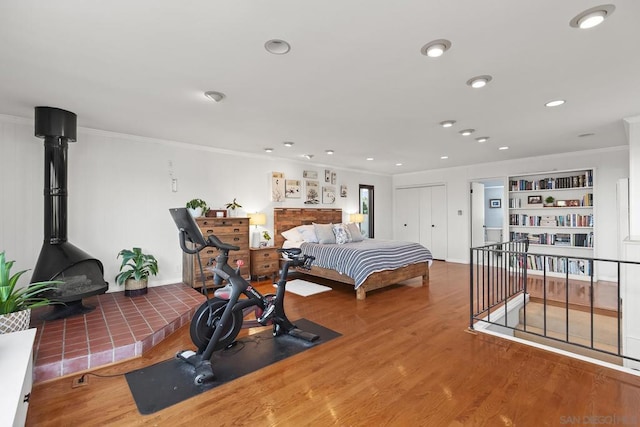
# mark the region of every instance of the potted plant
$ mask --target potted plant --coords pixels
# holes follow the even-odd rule
[[[266,241],[266,246],[269,246],[269,242],[271,239],[271,237],[268,231],[264,230],[266,231],[263,231],[263,237]]]
[[[236,216],[236,209],[238,208],[242,208],[242,205],[238,204],[235,197],[232,202],[226,204],[226,207],[229,211],[230,209],[230,216]]]
[[[116,282],[120,285],[125,285],[125,296],[131,297],[146,294],[148,290],[148,276],[158,274],[158,265],[157,261],[153,255],[142,253],[141,248],[135,247],[132,250],[124,249],[119,252],[117,257],[122,258],[120,270],[116,277]]]
[[[56,284],[63,283],[59,281],[50,281],[33,283],[26,287],[16,289],[17,280],[28,270],[19,271],[11,276],[11,271],[14,261],[6,261],[5,252],[0,252],[0,334],[18,331],[28,329],[30,321],[31,309],[50,304],[50,301],[46,298],[38,296],[43,292],[54,289]]]
[[[553,207],[554,205],[554,201],[555,201],[554,197],[550,196],[549,196],[545,198],[544,202],[544,206],[549,207]]]
[[[197,217],[204,216],[208,210],[207,204],[204,200],[196,198],[197,199],[193,199],[186,203],[186,206],[193,217]]]

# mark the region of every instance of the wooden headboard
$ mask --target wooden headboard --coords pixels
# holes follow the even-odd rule
[[[276,247],[281,247],[285,239],[280,233],[300,225],[306,225],[314,223],[339,223],[343,222],[342,217],[342,209],[304,208],[274,208],[274,243]]]

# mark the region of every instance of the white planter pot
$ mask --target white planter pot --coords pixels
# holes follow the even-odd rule
[[[195,218],[202,216],[202,208],[200,207],[193,209],[192,208],[188,208],[189,213]]]
[[[30,322],[30,317],[31,309],[27,309],[20,311],[16,312],[2,315],[0,315],[0,334],[8,333],[25,330],[29,328]]]

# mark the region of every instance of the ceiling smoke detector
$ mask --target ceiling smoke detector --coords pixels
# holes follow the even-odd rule
[[[264,46],[267,51],[273,54],[277,55],[281,55],[285,54],[289,52],[291,48],[288,42],[278,39],[273,39],[266,42]]]
[[[213,102],[219,102],[226,97],[223,93],[215,91],[208,91],[204,93],[204,96],[211,100],[215,101]]]

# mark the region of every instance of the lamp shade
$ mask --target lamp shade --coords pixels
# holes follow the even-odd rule
[[[350,221],[354,223],[360,223],[364,222],[364,215],[360,213],[352,213],[354,214],[350,214],[349,217]]]
[[[266,215],[263,213],[250,213],[249,216],[250,221],[250,225],[265,225],[266,223]]]

